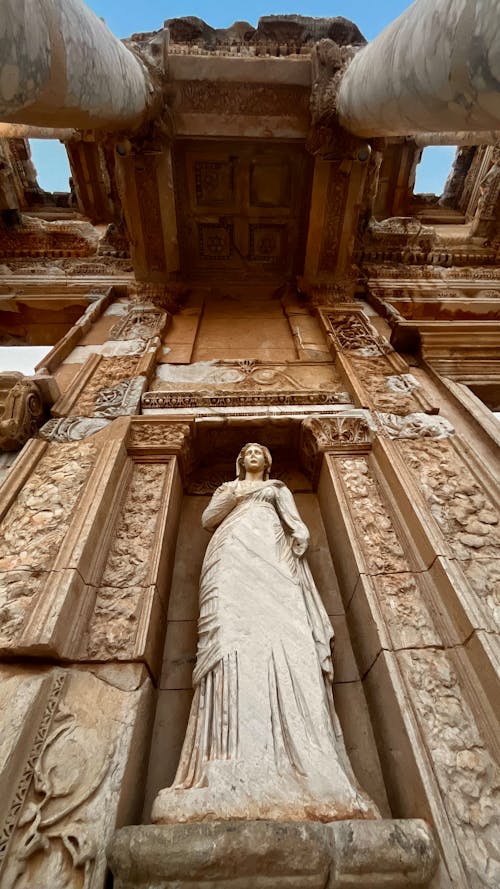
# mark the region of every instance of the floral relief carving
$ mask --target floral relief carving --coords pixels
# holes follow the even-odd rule
[[[357,377],[378,410],[390,414],[404,414],[420,412],[422,406],[412,394],[414,390],[418,388],[418,381],[410,374],[394,374],[393,368],[385,358],[370,358],[355,356],[350,357],[350,362]]]
[[[106,418],[110,419],[119,416],[132,414],[137,412],[140,402],[141,395],[145,384],[145,376],[139,376],[133,379],[123,380],[115,386],[101,389],[95,396],[94,411],[94,416]]]
[[[0,526],[0,644],[10,645],[20,632],[27,616],[32,611],[35,597],[42,589],[47,573],[51,570],[77,504],[85,482],[95,461],[97,450],[95,445],[89,442],[83,444],[60,446],[50,445],[17,497]]]
[[[455,558],[463,562],[463,570],[466,578],[494,623],[494,628],[500,627],[500,572],[498,567],[500,556],[500,517],[491,499],[448,440],[439,441],[424,439],[408,444],[402,441],[398,444],[406,463],[429,506],[430,511],[440,528]]]
[[[11,885],[17,889],[28,889],[33,885],[32,878],[46,880],[50,874],[54,885],[69,886],[75,881],[75,869],[81,873],[78,883],[85,889],[91,889],[97,854],[101,839],[97,825],[83,817],[80,809],[95,793],[101,785],[110,767],[114,745],[98,743],[98,730],[89,728],[84,732],[76,725],[74,713],[59,699],[53,712],[50,728],[34,767],[30,789],[17,826],[17,831],[7,869],[15,879]],[[43,864],[38,860],[35,875],[29,867],[31,856],[42,854]]]
[[[376,416],[381,428],[381,432],[392,439],[413,439],[429,437],[438,439],[450,437],[455,430],[449,421],[444,418],[419,412],[403,416],[378,412]]]
[[[159,335],[165,326],[167,318],[167,313],[159,309],[133,308],[128,314],[113,326],[110,332],[109,339],[114,340],[146,340]]]
[[[319,270],[325,272],[337,272],[339,247],[341,238],[345,207],[349,184],[349,177],[340,173],[340,163],[331,163],[327,190],[327,196],[321,248],[319,262]]]
[[[384,503],[378,483],[371,473],[367,459],[363,457],[339,459],[336,463],[347,494],[358,541],[362,549],[377,597],[385,619],[392,643],[396,649],[421,645],[440,644],[438,637],[418,581],[412,573],[407,559],[400,543],[389,512]]]
[[[64,673],[58,672],[54,677],[44,712],[39,724],[31,747],[26,758],[16,789],[14,796],[9,805],[5,810],[4,819],[0,827],[0,871],[1,871],[9,844],[18,822],[19,814],[23,807],[32,781],[37,763],[46,741],[64,684]]]
[[[137,633],[142,602],[148,582],[151,554],[161,502],[163,482],[167,468],[166,464],[136,464],[129,487],[121,506],[114,537],[108,555],[86,639],[85,648],[88,655],[94,657],[106,657],[119,653],[123,656],[131,656]]]
[[[392,349],[389,344],[379,337],[369,321],[359,312],[338,312],[334,314],[328,314],[326,317],[328,329],[336,349],[342,351],[353,352],[365,357],[378,356]]]
[[[191,430],[189,425],[182,423],[153,423],[141,422],[132,424],[129,441],[129,447],[156,447],[177,448],[181,449],[188,445],[191,434]]]
[[[489,889],[500,884],[500,858],[498,820],[500,801],[500,771],[484,742],[447,653],[443,651],[429,649],[406,652],[399,656],[419,719],[422,732],[431,757],[435,773],[469,881],[470,889]]]
[[[342,458],[336,463],[350,502],[350,506],[358,539],[363,550],[369,573],[377,573],[408,572],[408,564],[387,509],[384,503],[377,483],[371,474],[368,462],[365,457]]]
[[[105,428],[109,425],[109,420],[97,418],[77,417],[68,417],[70,418],[52,419],[46,422],[39,432],[39,437],[45,440],[54,442],[63,443],[81,440],[95,434]]]
[[[491,499],[449,442],[445,441],[421,440],[408,445],[402,441],[399,447],[410,470],[429,505],[431,513],[437,522],[457,559],[471,559],[481,557],[500,558],[500,538],[499,515]]]
[[[28,671],[15,677],[8,669],[1,675],[10,690],[30,715],[33,731],[33,740],[4,721],[3,730],[15,730],[11,768],[4,769],[2,780],[6,782],[6,795],[0,819],[0,885],[14,889],[92,889],[104,885],[106,872],[105,845],[115,829],[117,809],[122,792],[121,786],[130,757],[132,736],[136,739],[137,717],[149,692],[148,684],[129,690],[100,678],[99,672],[59,668]],[[4,690],[2,704],[9,699]],[[30,708],[26,698],[37,705]]]
[[[76,416],[92,416],[96,414],[96,409],[101,412],[100,416],[106,416],[106,405],[111,410],[113,404],[119,404],[125,400],[128,390],[128,384],[133,383],[136,376],[140,358],[135,356],[120,358],[101,358],[91,378],[88,382],[72,408],[72,414]],[[116,390],[121,383],[121,388]]]

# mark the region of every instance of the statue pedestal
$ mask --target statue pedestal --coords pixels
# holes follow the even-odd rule
[[[351,889],[361,887],[384,889],[427,886],[437,867],[437,853],[431,830],[423,820],[352,820],[327,823],[314,822],[236,821],[134,826],[122,828],[115,834],[108,851],[109,862],[115,878],[114,889],[251,889]]]

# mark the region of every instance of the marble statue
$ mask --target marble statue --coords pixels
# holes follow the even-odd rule
[[[291,491],[279,480],[270,479],[271,455],[266,447],[252,442],[242,449],[237,460],[237,478],[218,487],[202,516],[203,527],[214,532],[205,554],[200,583],[200,610],[197,661],[193,676],[194,694],[185,741],[173,786],[160,791],[153,809],[153,821],[163,823],[212,819],[272,819],[286,821],[353,819],[380,817],[375,805],[358,786],[350,765],[333,703],[331,645],[334,633],[304,556],[309,543],[309,531],[300,518]]]

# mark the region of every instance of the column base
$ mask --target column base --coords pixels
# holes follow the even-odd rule
[[[431,830],[423,820],[356,820],[332,822],[327,824],[317,822],[235,821],[133,826],[123,828],[116,833],[108,849],[109,863],[115,878],[114,889],[245,889],[371,889],[398,889],[427,886],[437,867],[438,856]]]

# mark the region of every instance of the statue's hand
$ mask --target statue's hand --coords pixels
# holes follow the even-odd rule
[[[308,547],[309,541],[308,537],[296,534],[292,535],[292,550],[296,556],[300,557],[304,555]]]

